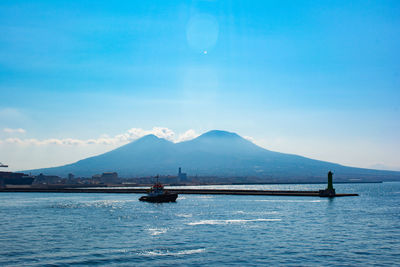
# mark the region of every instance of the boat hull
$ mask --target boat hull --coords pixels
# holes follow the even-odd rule
[[[178,194],[161,194],[163,195],[149,196],[143,196],[138,199],[141,201],[143,201],[155,203],[156,203],[175,202],[178,196]]]

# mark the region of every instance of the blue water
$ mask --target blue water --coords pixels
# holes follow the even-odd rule
[[[381,184],[335,184],[337,192],[357,192],[361,196],[331,199],[308,197],[180,195],[176,203],[158,204],[138,202],[138,194],[77,194],[47,193],[0,193],[0,266],[94,265],[113,266],[164,266],[169,265],[192,266],[207,266],[230,265],[240,266],[261,265],[319,266],[323,265],[344,266],[363,266],[368,265],[391,266],[400,264],[400,183],[385,183]],[[254,185],[235,187],[241,188],[313,190],[324,185]]]

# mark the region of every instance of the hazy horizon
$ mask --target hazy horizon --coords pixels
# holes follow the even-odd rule
[[[70,162],[66,162],[56,165],[42,166],[31,168],[18,169],[18,171],[47,168],[48,167],[56,167],[76,162],[89,157],[96,156],[106,153],[135,141],[144,137],[152,135],[158,138],[166,140],[173,143],[178,143],[192,140],[206,133],[213,131],[232,133],[234,133],[218,129],[212,130],[199,134],[191,130],[189,130],[179,135],[167,128],[160,127],[156,127],[151,130],[146,131],[136,128],[128,130],[126,133],[111,137],[103,135],[102,137],[95,139],[82,140],[74,139],[50,139],[46,140],[28,139],[24,140],[16,138],[12,143],[18,143],[21,145],[59,145],[73,147],[80,146],[84,149],[94,144],[103,145],[103,149],[110,149],[102,151],[95,152],[77,160],[74,160]],[[242,138],[270,151],[284,153],[286,152],[272,150],[258,145],[252,137],[238,135]],[[386,170],[399,171],[396,169],[392,169],[383,165],[375,165],[377,166],[372,166],[368,169]],[[359,167],[357,166],[353,166],[341,164],[341,165],[351,167]],[[320,160],[322,159],[307,157],[311,159]],[[57,157],[54,162],[58,162]],[[338,162],[330,162],[334,164]],[[298,154],[286,153],[296,155]]]
[[[220,129],[236,133],[267,149],[355,167],[400,170],[400,105],[400,60],[398,50],[400,46],[400,1],[341,1],[316,3],[307,1],[293,2],[187,1],[167,2],[163,1],[97,2],[93,4],[82,1],[1,1],[0,6],[0,161],[10,166],[7,170],[35,169],[61,165],[106,152],[146,134],[154,133],[176,142],[189,139],[213,129]]]

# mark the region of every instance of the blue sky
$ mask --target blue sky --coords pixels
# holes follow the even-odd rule
[[[45,140],[84,140],[113,137],[128,133],[130,128],[141,129],[141,133],[156,132],[153,127],[166,127],[175,133],[174,141],[179,141],[179,135],[190,130],[193,136],[214,129],[224,129],[253,138],[254,142],[271,150],[292,153],[353,166],[400,169],[400,52],[400,1],[147,1],[0,1],[0,162],[8,163],[12,169],[43,167],[67,163],[112,149],[122,143],[82,145],[51,144]]]

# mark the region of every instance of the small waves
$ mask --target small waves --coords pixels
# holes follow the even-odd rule
[[[150,235],[155,236],[163,234],[167,232],[167,229],[165,228],[151,228],[147,230],[150,232]]]
[[[122,200],[124,201],[118,200],[96,200],[94,201],[73,202],[61,202],[53,204],[50,206],[51,208],[68,209],[93,208],[111,208],[121,208],[125,203],[130,202],[137,201],[135,200]]]
[[[176,214],[177,217],[189,218],[192,217],[192,214]]]
[[[279,214],[279,212],[275,211],[244,211],[238,210],[240,211],[236,211],[231,214],[243,214],[260,215],[264,215]]]
[[[198,225],[215,225],[234,224],[241,224],[251,222],[266,222],[281,221],[281,219],[231,219],[227,220],[203,220],[192,222],[187,223],[187,225],[195,226]]]
[[[283,202],[300,203],[315,203],[322,202],[322,200],[279,200],[267,199],[263,199],[261,200],[255,200],[253,201],[260,202]]]
[[[174,256],[189,255],[193,254],[204,253],[206,249],[202,248],[200,249],[193,249],[177,251],[161,250],[156,250],[148,251],[141,253],[141,255],[146,256]]]
[[[190,249],[176,250],[160,248],[158,249],[138,250],[129,248],[125,249],[103,249],[99,248],[95,251],[83,252],[56,253],[45,253],[28,255],[25,257],[19,257],[19,259],[14,262],[11,258],[9,262],[0,261],[1,266],[3,262],[7,265],[13,265],[18,266],[18,263],[25,262],[30,262],[31,265],[40,266],[47,265],[56,266],[63,265],[61,266],[77,265],[84,266],[91,265],[106,264],[106,266],[111,265],[115,265],[115,263],[131,263],[135,261],[138,262],[145,260],[149,257],[163,257],[165,256],[180,257],[188,255],[204,253],[206,248]],[[31,264],[37,260],[38,256],[40,258],[41,264],[39,265]],[[15,263],[17,264],[10,264]]]

